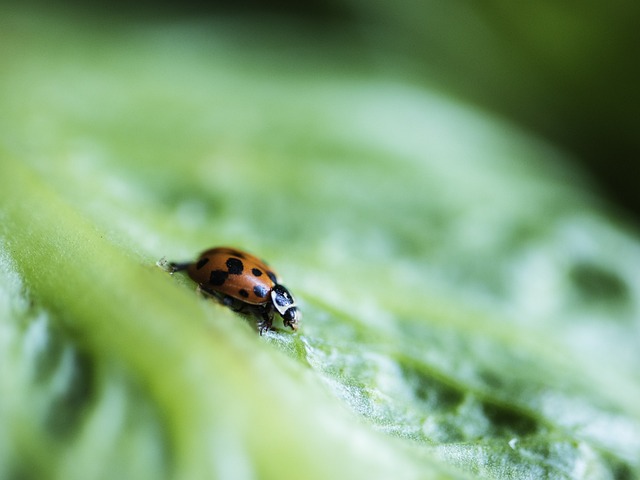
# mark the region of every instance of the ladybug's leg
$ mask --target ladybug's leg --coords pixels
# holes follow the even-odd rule
[[[249,315],[255,315],[261,319],[258,323],[258,330],[261,335],[272,328],[273,316],[273,309],[272,305],[257,306],[247,304],[227,295],[209,289],[205,286],[201,284],[197,288],[197,292],[201,295],[207,298],[211,298],[237,313]]]
[[[225,296],[222,296],[220,302],[225,306],[229,308],[235,312],[238,312],[239,310],[237,307],[235,300],[231,297],[227,295],[223,295]]]
[[[167,268],[170,274],[177,272],[186,270],[191,264],[191,262],[178,263],[170,262],[167,264]]]
[[[239,310],[236,300],[231,297],[209,289],[201,284],[199,284],[196,290],[198,294],[205,298],[209,298],[227,307],[236,312],[240,311]]]
[[[235,299],[227,295],[222,294],[213,290],[209,290],[208,288],[201,284],[199,284],[196,290],[198,294],[205,298],[209,298],[233,310],[234,311],[238,311],[237,305]]]
[[[221,303],[229,308],[233,311],[237,313],[246,314],[247,312],[247,305],[244,303],[239,301],[228,295],[224,295],[222,298]]]
[[[247,305],[228,295],[222,294],[219,292],[208,290],[204,285],[198,285],[197,290],[198,293],[206,298],[211,298],[226,307],[237,313],[247,313]]]
[[[271,330],[272,326],[273,318],[273,308],[269,305],[264,305],[258,313],[262,319],[258,324],[258,330],[260,335],[262,335],[267,331]]]
[[[185,270],[192,264],[188,262],[182,263],[176,263],[167,261],[165,257],[160,258],[155,264],[171,275],[176,272]]]
[[[197,288],[196,289],[196,293],[201,296],[207,298],[212,298],[218,301],[221,301],[218,295],[214,292],[210,290],[209,290],[201,284],[198,284]]]

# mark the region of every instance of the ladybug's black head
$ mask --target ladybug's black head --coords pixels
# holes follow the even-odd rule
[[[283,324],[290,327],[294,330],[297,330],[299,321],[301,317],[301,315],[297,307],[293,306],[286,310],[283,316]]]
[[[282,285],[276,284],[272,290],[271,295],[272,303],[279,314],[283,319],[285,326],[289,326],[294,330],[296,330],[301,317],[300,313],[295,304],[295,300],[288,290]]]

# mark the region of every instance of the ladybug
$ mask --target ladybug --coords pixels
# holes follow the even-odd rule
[[[169,263],[168,269],[171,274],[185,270],[191,279],[198,284],[198,290],[237,312],[252,315],[260,319],[258,326],[260,335],[271,329],[275,310],[282,318],[284,325],[297,330],[301,315],[291,294],[280,282],[275,272],[263,261],[251,254],[229,247],[215,247],[201,253],[196,261],[184,263]]]

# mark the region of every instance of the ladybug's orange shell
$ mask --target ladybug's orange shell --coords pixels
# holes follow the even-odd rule
[[[277,281],[277,276],[264,262],[251,254],[227,247],[216,247],[202,253],[197,260],[186,269],[190,278],[207,290],[219,292],[249,304],[258,305],[264,304],[270,301],[270,293]]]

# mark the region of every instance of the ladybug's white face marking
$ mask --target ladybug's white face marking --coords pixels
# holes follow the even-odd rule
[[[296,331],[301,316],[295,304],[295,300],[288,290],[283,286],[278,284],[273,287],[271,293],[271,299],[274,307],[283,319],[285,326],[289,326]]]
[[[289,291],[283,286],[278,284],[279,285],[275,285],[271,292],[271,296],[272,302],[275,308],[281,316],[291,307],[295,305],[295,301]]]

